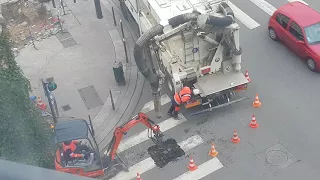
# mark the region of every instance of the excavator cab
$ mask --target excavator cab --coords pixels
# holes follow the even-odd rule
[[[81,176],[92,177],[99,177],[104,175],[104,169],[102,161],[100,155],[98,146],[94,138],[94,133],[93,129],[88,126],[92,123],[89,123],[85,120],[81,119],[74,119],[56,123],[54,129],[56,134],[55,139],[55,148],[56,152],[55,157],[55,166],[56,170],[68,173],[76,174]],[[81,155],[77,157],[70,157],[70,153],[64,151],[63,144],[67,145],[74,142],[75,147],[74,154]]]
[[[115,129],[112,139],[107,148],[106,154],[102,157],[100,155],[98,145],[94,137],[94,132],[91,121],[89,116],[89,123],[84,119],[62,121],[55,124],[54,130],[56,134],[55,140],[56,144],[56,149],[55,166],[57,171],[60,171],[75,174],[82,176],[98,178],[102,177],[105,179],[111,178],[121,171],[128,171],[128,167],[124,162],[117,154],[118,147],[123,137],[131,128],[140,123],[144,124],[148,129],[148,136],[155,144],[147,149],[148,153],[154,161],[156,165],[161,168],[165,166],[170,162],[186,154],[180,147],[174,139],[170,138],[164,141],[159,125],[154,122],[145,114],[140,112],[140,113],[128,121],[117,127]],[[67,148],[63,144],[69,145],[71,142],[76,144],[72,160],[70,157],[70,153],[65,152]],[[75,154],[76,154],[80,154],[77,158]]]

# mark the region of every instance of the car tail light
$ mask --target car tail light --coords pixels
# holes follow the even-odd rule
[[[200,68],[201,72],[201,74],[205,75],[206,74],[210,73],[211,69],[211,67],[210,66],[207,66]]]

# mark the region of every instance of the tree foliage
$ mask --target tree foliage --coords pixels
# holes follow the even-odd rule
[[[0,158],[3,159],[38,166],[48,168],[52,168],[53,160],[53,155],[52,136],[48,124],[41,116],[41,112],[35,108],[34,104],[29,100],[29,93],[31,90],[29,81],[23,74],[16,62],[10,45],[8,32],[3,28],[0,37],[0,138]]]

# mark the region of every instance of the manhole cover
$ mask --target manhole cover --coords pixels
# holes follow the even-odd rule
[[[285,164],[288,160],[288,156],[283,152],[279,150],[273,150],[267,153],[266,158],[267,162],[275,166],[280,166]]]
[[[60,30],[60,32],[56,34],[56,36],[58,39],[58,40],[62,41],[60,40],[66,39],[72,36],[71,35],[67,30],[64,30],[62,33]]]
[[[62,40],[60,41],[65,48],[71,47],[77,44],[75,40],[72,38],[67,38],[69,39]]]
[[[100,98],[94,86],[89,86],[78,90],[88,110],[91,109],[98,107],[104,104]]]

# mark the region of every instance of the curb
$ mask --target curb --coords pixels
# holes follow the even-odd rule
[[[119,97],[115,105],[116,109],[115,110],[111,110],[109,114],[105,117],[103,122],[99,126],[96,130],[96,139],[99,146],[100,150],[104,150],[107,146],[111,140],[113,136],[111,133],[113,133],[114,128],[120,124],[129,120],[141,95],[142,90],[144,82],[144,78],[138,69],[133,60],[133,47],[128,47],[129,64],[127,64],[127,67],[130,72],[130,76],[129,76],[127,88],[124,95]],[[134,34],[132,34],[132,30],[128,22],[122,15],[121,11],[115,3],[105,0],[101,1],[101,3],[106,10],[112,15],[111,6],[114,7],[115,14],[117,21],[122,20],[124,27],[124,29],[129,30],[131,36],[124,38],[127,39],[131,38],[135,40],[139,37]],[[121,32],[118,25],[116,26],[117,29],[120,35]],[[94,125],[94,119],[93,122]]]

